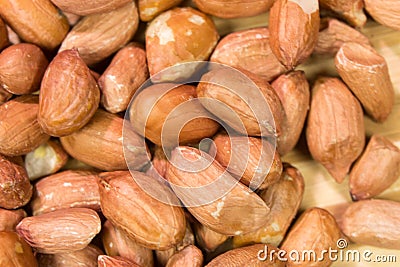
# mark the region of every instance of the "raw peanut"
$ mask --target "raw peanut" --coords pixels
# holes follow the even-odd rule
[[[48,176],[39,180],[34,186],[35,192],[31,202],[32,212],[34,216],[60,209],[71,208],[89,208],[95,210],[100,210],[100,197],[97,183],[99,178],[95,172],[83,171],[76,171],[69,170]]]
[[[22,209],[13,210],[9,210],[0,208],[0,232],[7,231],[15,231],[16,226],[23,218],[27,216],[26,212]]]
[[[67,208],[36,216],[24,218],[16,227],[17,233],[21,236],[33,247],[39,252],[48,254],[65,253],[80,250],[84,248],[89,244],[96,234],[100,233],[101,225],[100,219],[95,211],[85,208]]]
[[[66,17],[70,26],[72,27],[76,25],[77,23],[81,18],[81,16],[71,13],[65,12],[62,13],[66,16]]]
[[[194,143],[199,141],[204,138],[213,136],[219,128],[219,124],[213,120],[206,117],[212,117],[204,108],[196,98],[196,87],[192,85],[183,85],[177,86],[171,83],[162,83],[156,84],[146,88],[137,95],[133,101],[129,110],[130,120],[132,127],[140,134],[159,146],[176,146],[179,136],[179,143],[182,144]]]
[[[243,0],[239,1],[219,0],[194,0],[194,2],[199,9],[204,12],[220,18],[233,18],[248,17],[257,15],[265,12],[269,10],[274,2],[274,0]]]
[[[41,81],[48,64],[48,60],[43,53],[40,48],[35,45],[26,43],[13,45],[3,50],[0,55],[0,87],[16,95],[29,94],[39,90]]]
[[[214,251],[214,250],[228,239],[227,235],[220,234],[214,231],[209,228],[198,222],[197,221],[194,225],[194,230],[196,238],[197,244],[200,248],[208,252]]]
[[[314,50],[314,53],[319,54],[335,55],[339,50],[342,45],[347,42],[355,42],[367,45],[370,43],[368,38],[364,34],[344,23],[336,19],[332,18],[321,18],[320,30],[318,34],[318,38],[317,43]]]
[[[270,47],[269,40],[270,36],[268,28],[264,27],[251,29],[231,33],[222,38],[217,45],[211,57],[210,61],[228,65],[236,68],[245,69],[260,76],[268,81],[273,79],[282,73],[286,71],[285,67],[281,64],[272,52]]]
[[[2,19],[0,17],[0,51],[4,48],[9,44],[7,28]]]
[[[150,267],[154,266],[153,254],[152,250],[144,247],[140,245],[132,239],[130,239],[124,231],[116,227],[114,227],[110,221],[106,221],[103,226],[102,231],[102,242],[106,253],[110,256],[120,256],[125,258],[141,266],[146,266]]]
[[[0,266],[9,267],[15,267],[19,266],[28,267],[37,267],[38,264],[33,253],[31,248],[17,233],[13,232],[0,232]]]
[[[335,58],[335,66],[340,76],[359,100],[367,113],[372,119],[378,122],[384,122],[390,114],[394,104],[395,92],[390,78],[387,64],[384,57],[380,55],[371,46],[350,42],[343,45],[338,52]]]
[[[106,112],[100,109],[98,109],[90,122],[81,129],[70,135],[59,138],[64,149],[73,157],[89,165],[102,170],[120,170],[127,169],[127,161],[132,169],[140,169],[149,161],[143,138],[141,137],[128,127],[124,127],[124,120],[117,115]],[[126,156],[126,161],[124,156]]]
[[[167,204],[154,198],[142,189],[151,186],[154,192],[167,198],[172,203],[176,203],[176,197],[170,189],[153,179],[140,172],[118,171],[100,174],[102,179],[99,184],[100,192],[101,208],[105,217],[112,222],[115,226],[120,228],[126,232],[128,236],[144,246],[153,249],[168,249],[180,242],[183,238],[185,233],[185,218],[183,210],[179,207]],[[140,185],[136,182],[140,180]]]
[[[320,0],[320,7],[324,8],[334,12],[340,17],[344,19],[353,26],[359,27],[363,27],[367,20],[367,18],[363,10],[364,6],[364,0]]]
[[[202,76],[200,82],[197,87],[197,95],[202,105],[229,126],[240,133],[255,136],[271,136],[280,135],[281,131],[281,126],[284,114],[283,108],[275,91],[267,81],[254,74],[244,70],[240,70],[224,67],[219,67],[213,69]]]
[[[49,140],[34,150],[26,154],[24,160],[24,164],[28,175],[30,180],[35,180],[40,177],[41,177],[55,173],[63,167],[67,162],[68,158],[68,154],[64,150],[59,142],[51,140]]]
[[[400,249],[400,203],[398,202],[387,200],[380,200],[362,200],[351,204],[346,210],[342,217],[341,229],[346,236],[348,236],[352,242],[385,248],[396,249]]]
[[[13,96],[12,94],[1,87],[0,88],[0,105],[4,104],[6,102]]]
[[[100,255],[98,258],[98,266],[101,267],[143,267],[125,258],[117,256],[112,257],[110,256],[104,255]]]
[[[183,0],[139,0],[138,3],[139,12],[140,18],[142,21],[150,21],[163,12],[175,6],[179,5],[182,1]]]
[[[276,79],[271,85],[276,92],[282,104],[285,114],[282,127],[283,127],[281,135],[278,138],[277,148],[280,155],[285,155],[294,148],[298,141],[305,123],[310,104],[310,88],[304,72],[302,71],[294,71],[286,74],[283,74]]]
[[[48,0],[37,0],[33,1],[29,0],[0,0],[0,15],[6,22],[24,41],[35,44],[47,50],[52,50],[60,44],[69,30],[69,26],[66,18],[59,13],[56,7]]]
[[[394,0],[364,0],[365,7],[367,11],[371,16],[375,20],[381,24],[396,30],[400,30],[400,21],[399,17],[400,13],[400,5],[398,1]]]
[[[304,62],[311,54],[317,41],[320,20],[318,0],[300,1],[302,0],[276,0],[270,11],[269,22],[270,38],[269,38],[271,49],[280,62],[288,69],[293,69],[298,65]]]
[[[164,178],[165,178],[166,173],[169,162],[169,161],[165,154],[164,149],[164,148],[160,146],[156,146],[155,148],[154,155],[152,161],[152,166],[156,172]]]
[[[102,104],[107,111],[114,113],[125,111],[132,97],[136,91],[146,80],[148,76],[148,72],[146,60],[146,52],[139,43],[131,43],[118,51],[110,64],[101,76],[98,81],[99,86],[102,92],[101,101]]]
[[[69,12],[75,14],[82,16],[98,13],[103,13],[111,11],[120,7],[130,2],[130,0],[105,0],[87,1],[83,2],[78,0],[50,0],[63,11]]]
[[[187,147],[177,147],[172,151],[171,158],[171,164],[169,164],[166,177],[171,184],[172,189],[189,211],[198,221],[216,232],[227,235],[237,235],[257,230],[262,226],[269,211],[268,207],[258,196],[227,173],[221,165],[215,161],[208,155],[195,148]]]
[[[81,19],[71,30],[63,41],[59,51],[62,51],[76,48],[87,65],[91,65],[101,61],[109,56],[128,43],[135,33],[138,27],[139,20],[135,1],[129,1],[129,3],[117,9],[102,13],[89,15]]]
[[[146,31],[146,49],[149,71],[152,76],[166,68],[186,62],[207,60],[218,41],[219,36],[212,20],[204,14],[192,8],[187,7],[185,8],[175,8],[165,12],[156,17],[149,25]],[[168,71],[152,77],[152,80],[157,82],[176,81],[190,77],[201,65],[192,63],[188,68],[185,64],[174,68],[172,71]]]
[[[322,252],[337,248],[337,242],[341,236],[341,231],[334,218],[328,211],[320,208],[312,208],[305,211],[296,221],[296,222],[289,232],[281,246],[281,250],[286,250],[288,261],[285,265],[289,267],[294,266],[305,266],[310,267],[315,266],[322,267],[331,265],[332,261],[329,257],[325,257],[320,261],[320,255],[324,255]],[[304,251],[312,251],[316,253],[318,260],[310,258],[295,260],[292,259],[287,255],[294,250],[298,251],[301,256]]]
[[[188,266],[197,267],[201,267],[203,263],[203,255],[200,249],[193,245],[189,245],[180,251],[174,254],[168,261],[166,265],[166,267],[181,267]]]
[[[387,139],[385,137],[377,135],[373,135],[370,140],[365,150],[350,172],[350,177],[349,181],[350,187],[350,192],[353,199],[356,200],[364,199],[374,197],[390,187],[400,176],[400,149]]]
[[[61,52],[55,56],[49,65],[42,81],[40,91],[38,120],[44,131],[50,135],[57,136],[63,136],[68,135],[82,128],[93,116],[98,106],[100,99],[100,93],[96,82],[91,74],[89,69],[84,62],[76,49]]]
[[[27,174],[25,168],[17,164],[12,162],[6,158],[0,155],[0,207],[8,209],[15,209],[23,206],[27,204],[31,198],[32,194],[32,185],[31,185]]]
[[[38,97],[36,96],[26,95],[28,96],[21,96],[8,101],[4,104],[0,106],[0,154],[11,156],[23,155],[33,150],[48,140],[49,136],[43,132],[37,120],[37,116],[39,107],[38,102]]]
[[[316,81],[312,90],[311,108],[308,117],[308,122],[306,132],[307,144],[313,158],[324,166],[331,175],[338,183],[342,182],[349,171],[351,165],[358,157],[362,153],[365,143],[364,121],[362,108],[357,100],[351,93],[347,87],[337,78],[321,77]]]
[[[244,266],[249,267],[281,267],[285,266],[285,262],[279,261],[276,256],[276,253],[280,250],[272,245],[258,244],[254,245],[240,248],[233,249],[218,256],[206,265],[206,267],[216,267],[220,266],[229,267],[240,267]],[[257,256],[264,253],[266,247],[268,248],[268,252],[275,250],[274,256],[272,259],[268,256],[264,261],[260,260]]]
[[[296,168],[291,166],[288,164],[284,164],[284,171],[280,180],[260,193],[260,196],[271,209],[270,213],[264,223],[264,226],[257,231],[233,237],[233,243],[234,247],[239,247],[256,243],[263,243],[270,244],[277,247],[282,241],[294,218],[298,210],[301,203],[304,191],[304,180],[302,175]]]
[[[58,267],[76,266],[83,267],[97,267],[97,260],[98,256],[104,253],[97,247],[90,244],[81,250],[66,253],[48,254],[38,254],[36,255],[39,265],[39,266]]]
[[[253,190],[258,189],[262,190],[274,183],[279,179],[282,173],[282,163],[280,157],[276,151],[274,146],[267,141],[259,138],[242,136],[229,136],[225,134],[219,134],[214,137],[214,146],[211,147],[209,154],[213,155],[215,152],[215,158],[223,167],[227,168],[228,172],[242,183],[248,186]]]

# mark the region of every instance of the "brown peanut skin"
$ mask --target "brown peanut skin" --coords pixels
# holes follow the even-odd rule
[[[13,99],[0,106],[0,154],[8,156],[18,156],[23,155],[33,150],[48,140],[50,136],[44,133],[37,120],[37,116],[39,108],[37,96],[29,95],[21,96]]]
[[[100,218],[96,212],[90,209],[84,208],[67,208],[36,216],[28,217],[24,218],[16,227],[17,233],[21,236],[33,247],[39,252],[48,254],[65,253],[80,250],[86,247],[96,235],[100,232],[101,226]]]
[[[143,267],[125,258],[119,256],[115,256],[101,255],[98,258],[98,266],[101,267]]]
[[[99,183],[100,192],[101,208],[105,217],[112,222],[115,226],[120,228],[126,232],[130,238],[134,239],[138,243],[150,249],[159,249],[163,250],[168,249],[179,243],[184,238],[186,222],[183,210],[179,207],[166,204],[155,199],[141,188],[134,178],[135,176],[142,182],[154,183],[151,178],[140,172],[119,171],[103,173],[99,176],[103,179]],[[159,185],[159,194],[169,194],[169,199],[176,198],[171,191],[163,191],[168,189]]]
[[[76,49],[62,51],[56,55],[48,66],[41,84],[39,99],[39,108],[38,121],[45,132],[53,136],[66,136],[82,128],[93,116],[97,109],[100,99],[100,92],[98,86],[89,69],[80,56]]]
[[[65,208],[89,208],[98,211],[100,210],[100,196],[97,183],[99,179],[96,172],[67,170],[40,179],[34,186],[35,192],[30,204],[34,216]]]
[[[29,94],[39,90],[41,81],[48,64],[48,61],[41,49],[35,45],[26,43],[13,45],[3,50],[0,55],[0,87],[15,95]]]
[[[81,250],[71,252],[67,253],[47,254],[39,254],[41,253],[36,254],[36,257],[40,266],[57,267],[75,266],[86,267],[97,267],[97,260],[98,256],[104,253],[97,247],[93,245],[89,244],[88,246]]]
[[[130,2],[130,0],[105,0],[85,1],[83,2],[79,0],[51,0],[53,4],[60,8],[63,11],[75,14],[80,16],[84,16],[97,13],[102,13],[110,11],[120,7]]]
[[[182,1],[183,0],[139,0],[138,2],[138,6],[140,18],[143,21],[150,21],[163,12],[175,6],[179,5]]]
[[[364,0],[365,7],[366,11],[370,14],[373,19],[381,24],[396,30],[400,30],[400,22],[399,18],[400,10],[400,6],[398,2],[394,0]]]
[[[27,214],[23,209],[11,210],[4,209],[0,208],[0,232],[7,231],[15,231],[16,226],[23,218],[27,216]]]
[[[211,252],[215,250],[218,246],[225,242],[229,237],[229,236],[217,233],[209,228],[198,222],[193,223],[193,227],[196,238],[197,245],[203,250],[207,252]]]
[[[9,267],[17,267],[21,266],[26,267],[38,267],[38,263],[32,251],[32,249],[23,238],[16,233],[12,232],[0,231],[0,266]]]
[[[276,256],[271,260],[268,254],[266,261],[259,260],[257,256],[260,251],[265,251],[265,247],[267,246],[269,252],[274,250],[278,253],[279,249],[271,245],[259,244],[248,246],[240,248],[230,250],[218,256],[206,265],[206,267],[217,267],[221,266],[230,267],[239,267],[243,266],[252,267],[285,267],[285,262],[278,260]]]
[[[400,229],[399,225],[400,219],[400,203],[395,201],[375,199],[363,200],[352,203],[345,211],[342,217],[341,228],[344,234],[352,241],[356,243],[370,245],[384,248],[395,249],[400,249]]]
[[[112,114],[100,109],[98,109],[93,117],[87,125],[78,131],[70,135],[59,138],[64,149],[73,157],[85,163],[98,169],[110,171],[115,170],[125,170],[128,168],[124,155],[130,164],[132,169],[141,169],[149,160],[143,138],[130,129],[123,128],[124,119],[115,114]],[[132,149],[132,151],[124,150],[122,137],[124,132],[125,143],[137,149]],[[102,147],[102,149],[97,148]]]
[[[370,140],[365,150],[353,167],[350,173],[349,180],[350,192],[353,200],[359,200],[374,197],[381,193],[392,185],[400,176],[400,149],[386,138],[379,135],[373,135]]]
[[[319,0],[321,7],[325,8],[336,13],[341,18],[346,20],[351,25],[356,27],[360,27],[360,28],[364,26],[367,20],[367,18],[363,10],[364,6],[364,0]]]
[[[3,20],[0,17],[0,51],[5,47],[9,44],[7,28]]]
[[[14,209],[19,208],[23,206],[28,203],[31,198],[32,194],[32,186],[27,175],[25,168],[17,164],[10,161],[6,158],[0,155],[0,207],[8,209]]]
[[[312,250],[318,255],[322,255],[322,250],[335,249],[337,246],[337,242],[341,236],[341,231],[334,218],[328,211],[318,208],[312,208],[305,211],[296,221],[296,222],[287,235],[280,248],[284,250],[288,253],[293,250],[297,251],[301,254],[303,250]],[[286,266],[305,266],[303,267],[313,266],[317,267],[330,266],[332,262],[327,256],[321,261],[307,261],[307,259],[298,261],[292,261],[289,257]]]
[[[35,44],[46,50],[53,50],[60,44],[69,30],[69,26],[66,18],[58,12],[57,8],[48,0],[0,0],[0,15],[6,22],[24,41]]]
[[[102,93],[101,102],[104,108],[111,113],[118,113],[126,110],[131,99],[139,87],[145,82],[149,75],[146,60],[146,53],[142,46],[138,43],[131,43],[119,50],[112,60],[110,64],[100,77],[98,83]]]
[[[168,261],[166,265],[166,267],[181,267],[188,266],[197,267],[201,267],[203,263],[203,255],[200,249],[193,245],[188,245],[180,251],[175,253]]]

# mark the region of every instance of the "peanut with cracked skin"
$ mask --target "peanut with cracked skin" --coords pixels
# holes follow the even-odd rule
[[[367,18],[363,10],[364,6],[364,0],[319,0],[321,7],[329,10],[333,12],[353,26],[359,27],[363,27],[367,20]]]
[[[139,15],[141,20],[144,21],[150,21],[163,12],[169,9],[178,5],[183,1],[181,0],[139,0],[138,3]]]
[[[16,266],[33,267],[38,267],[38,264],[32,251],[32,249],[23,238],[14,232],[0,232],[0,266],[8,266],[12,267]]]

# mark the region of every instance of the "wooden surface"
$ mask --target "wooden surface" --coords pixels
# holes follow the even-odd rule
[[[339,222],[341,214],[351,200],[349,193],[348,178],[341,184],[336,183],[326,170],[318,163],[313,160],[308,153],[306,147],[304,137],[299,143],[298,147],[283,158],[285,161],[290,163],[299,169],[305,178],[305,194],[300,209],[303,210],[312,207],[320,207],[325,208],[334,214]],[[385,123],[379,124],[372,122],[369,118],[365,117],[366,134],[368,137],[375,133],[383,135],[400,147],[400,32],[391,29],[378,24],[370,20],[361,31],[368,36],[372,44],[375,48],[386,60],[388,64],[392,82],[394,86],[396,93],[395,105],[392,113]],[[307,62],[297,68],[304,70],[311,84],[315,78],[320,75],[325,75],[338,76],[334,66],[333,57],[319,56],[312,56]],[[263,26],[267,26],[268,22],[268,14],[264,14],[251,18],[228,20],[214,19],[219,31],[222,36],[230,32],[234,31]],[[400,264],[400,250],[391,250],[362,245],[350,244],[348,249],[356,249],[362,252],[369,250],[373,253],[372,257],[378,255],[396,255],[398,264]],[[400,178],[397,182],[384,192],[378,196],[380,198],[400,201]],[[386,263],[366,262],[362,260],[359,262],[344,262],[338,261],[331,265],[335,267],[344,266],[366,266],[398,266],[394,263]]]

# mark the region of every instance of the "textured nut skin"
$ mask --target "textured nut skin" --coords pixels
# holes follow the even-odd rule
[[[269,256],[265,261],[258,260],[257,256],[260,250],[265,251],[265,244],[256,244],[250,246],[239,248],[234,249],[224,253],[218,256],[206,265],[206,267],[219,267],[217,266],[234,267],[246,266],[249,267],[281,267],[285,266],[285,262],[279,261],[276,256],[271,260]],[[268,251],[273,251],[271,250],[279,251],[279,249],[271,245],[268,245]]]
[[[95,210],[100,210],[100,197],[97,183],[99,178],[95,172],[67,170],[59,173],[48,176],[39,180],[34,186],[35,192],[31,202],[32,212],[34,216],[65,208],[89,208]]]
[[[179,5],[182,1],[183,0],[139,0],[138,3],[139,12],[140,18],[142,21],[150,21],[163,12],[175,6]]]
[[[201,103],[205,108],[231,127],[240,133],[252,136],[263,136],[280,135],[284,112],[278,96],[274,90],[268,82],[256,75],[248,71],[225,68],[215,68],[202,76],[200,82],[197,87],[197,95]],[[237,122],[239,118],[241,123]],[[259,91],[256,90],[258,86]],[[216,103],[217,101],[221,104]]]
[[[0,155],[0,207],[8,209],[15,209],[23,206],[28,203],[31,198],[32,194],[32,185],[31,185],[27,174],[25,168],[17,164],[12,162],[6,158]]]
[[[283,120],[282,133],[278,138],[277,147],[280,155],[285,155],[295,147],[299,139],[305,123],[310,104],[310,88],[304,72],[302,71],[294,71],[286,74],[283,74],[276,79],[271,85],[276,92],[280,100],[284,110],[285,115]]]
[[[387,26],[396,30],[400,30],[400,21],[399,17],[400,13],[400,5],[398,1],[392,0],[364,0],[365,7],[367,11],[371,16],[375,20],[381,24]]]
[[[0,17],[0,51],[5,47],[7,46],[9,42],[8,38],[8,34],[6,25],[5,25],[3,20]]]
[[[0,87],[0,105],[1,105],[9,100],[9,99],[14,95]]]
[[[0,232],[0,266],[8,266],[12,267],[14,266],[35,267],[39,266],[37,262],[31,248],[24,240],[24,239],[14,232]]]
[[[320,21],[319,12],[318,0],[303,1],[295,0],[276,0],[270,11],[269,22],[270,38],[269,38],[271,49],[280,62],[288,69],[292,69],[306,60],[311,54],[316,44]]]
[[[84,16],[97,13],[102,13],[111,11],[120,7],[130,2],[130,0],[103,0],[87,1],[83,2],[78,0],[51,0],[53,4],[60,8],[63,11],[75,14],[80,16]]]
[[[112,257],[110,256],[104,255],[100,255],[98,258],[98,266],[101,267],[143,267],[125,258],[117,256]]]
[[[150,75],[153,75],[168,67],[185,62],[207,60],[215,46],[219,38],[218,33],[212,20],[203,13],[192,8],[176,8],[166,11],[155,18],[149,25],[146,31],[146,51]],[[156,77],[156,81],[173,81],[179,78],[188,78],[195,70],[193,67],[189,68],[184,67],[175,72]]]
[[[301,173],[294,167],[286,163],[284,165],[284,171],[280,180],[273,184],[265,190],[260,193],[260,196],[271,209],[271,210],[262,228],[254,232],[233,237],[233,243],[234,247],[239,247],[256,243],[263,243],[270,244],[274,246],[278,246],[286,235],[286,233],[290,226],[292,221],[296,215],[300,206],[304,192],[304,179]]]
[[[248,17],[257,15],[265,12],[269,10],[274,2],[274,0],[267,0],[263,1],[259,0],[244,0],[240,1],[218,0],[194,0],[194,2],[199,9],[204,12],[212,15],[217,17],[226,18],[233,18]]]
[[[210,115],[199,102],[194,100],[196,97],[196,87],[191,85],[183,85],[177,86],[170,83],[164,83],[160,84],[156,84],[146,88],[138,94],[133,101],[129,111],[131,126],[140,134],[159,146],[174,146],[177,138],[174,138],[179,136],[179,144],[195,143],[206,137],[210,137],[214,135],[219,128],[219,124],[210,118]],[[183,116],[189,114],[190,118]],[[183,105],[178,109],[178,105]]]
[[[209,153],[212,154],[215,152],[215,158],[222,166],[227,168],[231,175],[237,179],[242,183],[248,186],[254,190],[257,189],[261,190],[266,188],[277,181],[280,177],[282,173],[282,163],[279,155],[276,151],[274,146],[268,142],[263,142],[261,139],[253,137],[233,136],[229,136],[224,134],[220,134],[214,137],[214,146],[212,146]]]
[[[0,106],[0,153],[9,156],[16,156],[23,155],[33,150],[48,140],[49,136],[44,133],[37,120],[37,116],[39,107],[38,102],[38,97],[36,96],[26,95],[28,96],[21,96],[13,99]]]
[[[387,139],[385,137],[377,135],[373,135],[370,140],[365,150],[350,172],[349,182],[351,195],[354,200],[364,199],[373,197],[379,194],[392,185],[400,176],[400,149]]]
[[[151,183],[153,188],[159,189],[158,193],[166,196],[172,201],[176,198],[171,191],[157,183],[151,178],[140,172],[118,171],[100,174],[102,179],[99,184],[100,192],[101,208],[105,217],[112,222],[115,226],[120,228],[126,232],[128,236],[140,244],[151,249],[168,249],[180,242],[184,238],[186,224],[183,210],[179,207],[166,204],[155,199],[142,190],[133,177],[140,179],[142,183]]]
[[[87,65],[91,65],[100,61],[106,58],[129,42],[137,30],[139,21],[135,1],[129,1],[129,3],[117,9],[111,11],[98,14],[94,14],[86,16],[77,23],[69,32],[61,44],[60,51],[76,48]]]
[[[320,30],[318,34],[318,38],[317,43],[313,52],[317,54],[322,54],[335,55],[339,50],[342,45],[347,42],[355,42],[367,45],[370,43],[368,38],[363,33],[336,19],[330,18],[323,18],[320,22]]]
[[[260,76],[268,81],[272,80],[282,73],[286,71],[285,67],[280,63],[271,50],[269,42],[270,35],[267,27],[262,27],[260,28],[250,29],[231,33],[227,35],[220,40],[211,56],[210,61],[228,65],[236,68],[245,69]]]
[[[23,218],[27,216],[26,212],[22,209],[13,210],[9,210],[0,208],[0,232],[7,231],[15,231],[16,226]]]
[[[110,221],[106,221],[103,226],[102,231],[102,241],[106,254],[110,256],[120,256],[125,258],[141,266],[146,266],[150,267],[154,266],[153,251],[140,245],[132,239],[122,230],[116,227],[114,227]]]
[[[61,15],[53,4],[48,0],[37,0],[33,1],[29,0],[0,0],[0,15],[6,22],[24,41],[35,44],[47,50],[52,50],[58,46],[64,38],[70,28],[65,17]]]
[[[95,211],[85,208],[67,208],[36,216],[24,218],[16,227],[17,233],[25,239],[25,241],[33,247],[39,252],[48,254],[65,253],[80,250],[86,247],[96,235],[100,232],[101,226],[100,218]]]
[[[335,60],[336,69],[343,80],[361,103],[364,108],[366,113],[374,120],[378,122],[384,122],[390,114],[393,108],[395,96],[394,88],[391,81],[387,64],[385,58],[380,55],[370,46],[352,42],[343,45],[336,55]]]
[[[73,157],[89,165],[102,170],[123,170],[128,168],[124,157],[123,136],[125,144],[128,144],[125,150],[125,155],[132,169],[141,169],[149,160],[146,152],[139,148],[144,146],[144,140],[131,129],[125,128],[123,131],[123,126],[124,120],[117,115],[106,112],[99,108],[92,119],[86,126],[72,134],[59,138],[64,149]]]
[[[55,136],[63,136],[68,135],[82,128],[91,118],[94,114],[99,104],[100,98],[100,94],[98,86],[89,69],[84,62],[76,49],[62,51],[54,57],[46,71],[41,84],[39,99],[39,109],[38,120],[44,131],[50,135]]]
[[[337,242],[341,236],[341,231],[334,218],[328,211],[320,208],[312,208],[307,210],[298,218],[280,247],[288,253],[293,250],[298,251],[301,256],[302,251],[308,250],[309,251],[314,251],[318,255],[324,255],[320,253],[324,250],[335,249],[337,246]],[[316,266],[321,267],[326,266],[330,266],[332,262],[329,257],[324,257],[322,261],[308,261],[307,259],[298,261],[292,261],[289,256],[286,266]]]
[[[364,6],[364,0],[320,0],[319,2],[322,7],[329,10],[334,12],[340,17],[344,19],[353,26],[360,27],[364,26],[367,20],[367,18],[363,10]]]
[[[47,59],[39,47],[35,45],[26,43],[13,45],[3,50],[0,56],[0,86],[11,93],[19,95],[32,93],[38,90],[43,76],[48,63]]]
[[[203,263],[203,255],[200,249],[193,245],[189,245],[180,251],[174,254],[168,261],[166,265],[166,267],[182,267],[186,266],[201,267]]]
[[[308,117],[308,121],[306,131],[307,144],[313,158],[324,166],[332,176],[338,183],[342,182],[349,171],[350,166],[358,157],[361,154],[365,144],[365,137],[363,112],[359,103],[346,86],[338,78],[321,77],[315,83],[312,92],[311,106]]]
[[[357,243],[370,245],[385,248],[396,249],[400,249],[400,229],[399,225],[400,219],[400,203],[394,201],[373,199],[371,200],[363,200],[353,203],[347,208],[342,217],[341,228],[344,234],[352,241]]]
[[[214,231],[209,228],[198,222],[196,222],[193,227],[194,227],[195,236],[196,236],[197,245],[202,249],[208,252],[214,251],[218,246],[225,242],[228,238],[228,237],[229,236],[220,234]]]
[[[64,150],[59,142],[52,140],[51,139],[34,150],[26,154],[24,158],[24,165],[30,180],[34,180],[40,177],[52,174],[56,172],[62,168],[67,162],[68,158],[68,154]]]
[[[190,212],[198,221],[216,232],[227,235],[236,235],[253,231],[261,227],[267,216],[269,209],[265,203],[256,194],[240,183],[224,170],[220,164],[205,157],[200,150],[190,147],[185,147],[181,146],[174,149],[171,154],[171,163],[168,167],[166,177],[171,184],[173,190]],[[190,163],[195,160],[201,160],[210,164],[206,168],[194,171],[183,170],[179,167]],[[194,188],[204,186],[213,182],[218,178],[220,182],[206,189],[189,191],[172,186],[175,185],[185,188]],[[215,200],[210,203],[199,206],[195,200],[202,199],[209,199],[210,195]],[[221,192],[226,192],[221,199]]]
[[[110,64],[101,76],[98,81],[99,86],[102,92],[101,103],[106,110],[112,113],[117,113],[126,110],[132,97],[140,86],[145,82],[148,77],[148,72],[146,60],[146,53],[142,46],[138,43],[131,43],[118,51],[118,52],[113,58]]]
[[[58,267],[74,266],[87,267],[97,267],[97,260],[98,256],[104,253],[97,247],[93,245],[89,244],[88,246],[81,250],[71,252],[67,253],[47,254],[38,254],[36,255],[39,265],[39,266]]]

